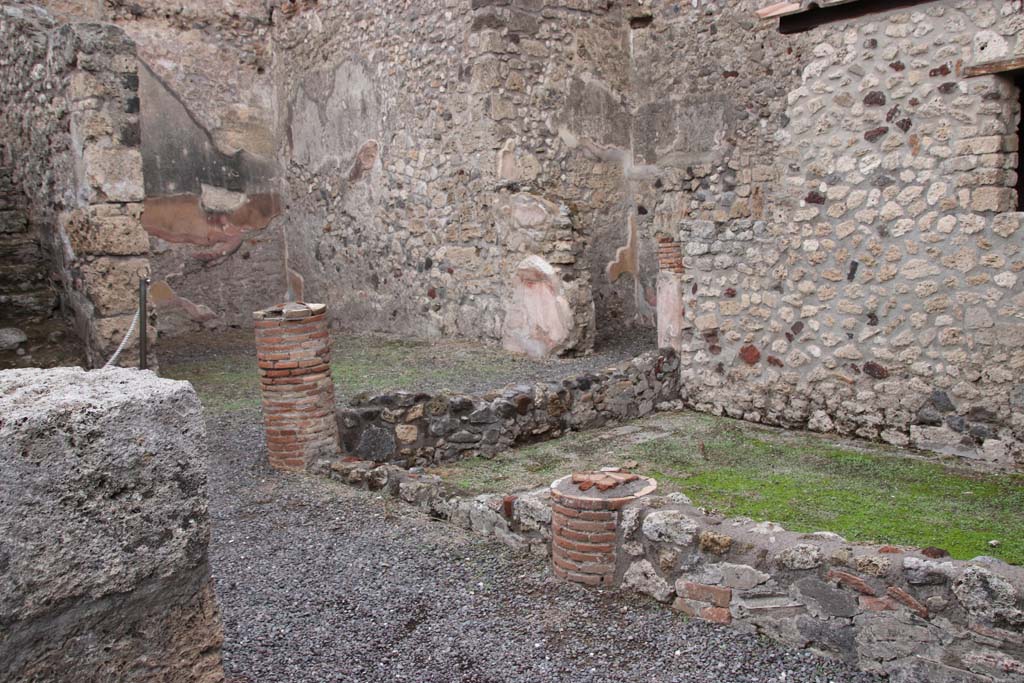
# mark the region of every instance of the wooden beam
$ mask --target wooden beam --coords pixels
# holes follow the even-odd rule
[[[973,77],[989,75],[1005,74],[1024,70],[1024,56],[1014,57],[1014,58],[991,61],[968,66],[965,67],[963,73],[965,77]]]
[[[777,2],[773,4],[756,11],[756,14],[762,19],[768,19],[800,11],[802,7],[801,3],[797,2]]]

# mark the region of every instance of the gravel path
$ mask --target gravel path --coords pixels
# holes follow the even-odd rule
[[[214,530],[211,551],[215,580],[225,626],[225,663],[230,683],[323,682],[456,682],[477,683],[544,682],[745,683],[774,681],[867,683],[876,679],[802,651],[793,651],[732,629],[686,619],[643,598],[624,598],[554,582],[543,560],[511,550],[431,519],[397,502],[313,477],[270,473],[259,463],[264,456],[257,412],[245,411],[217,417],[208,424],[212,461],[210,488]]]

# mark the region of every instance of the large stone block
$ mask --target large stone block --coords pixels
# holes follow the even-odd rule
[[[142,157],[139,149],[129,148],[119,148],[107,149],[89,146],[84,152],[83,159],[85,174],[86,191],[92,203],[107,202],[140,202],[145,198],[142,167]]]
[[[76,256],[110,255],[121,256],[146,255],[149,250],[149,239],[140,221],[141,205],[136,204],[124,206],[104,204],[67,212],[61,215],[60,222]]]
[[[121,314],[132,314],[138,307],[138,284],[140,277],[148,272],[149,264],[146,258],[123,258],[101,257],[82,265],[81,270],[86,293],[95,306],[97,315],[110,316]]]
[[[207,550],[210,533],[206,491],[207,466],[201,406],[189,383],[160,379],[151,373],[120,369],[89,372],[76,368],[0,371],[0,603],[0,680],[151,681],[221,681],[221,626],[210,583]]]

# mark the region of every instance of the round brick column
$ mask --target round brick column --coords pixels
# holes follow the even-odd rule
[[[334,391],[330,367],[330,343],[326,305],[289,303],[254,312],[255,336],[269,461],[272,468],[284,470],[303,470],[316,457],[334,455],[340,450],[334,402]]]
[[[559,578],[592,586],[610,586],[614,581],[616,562],[616,546],[619,512],[624,506],[654,491],[657,485],[653,479],[627,474],[611,468],[601,472],[574,474],[555,481],[551,486],[552,509],[552,554],[553,572]],[[600,488],[593,481],[601,481],[607,474],[620,475],[629,480],[618,484],[613,488]]]

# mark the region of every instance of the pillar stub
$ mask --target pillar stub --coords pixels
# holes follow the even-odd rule
[[[254,312],[255,337],[269,462],[273,468],[284,470],[304,470],[315,458],[334,456],[340,449],[334,402],[334,389],[331,376],[329,322],[325,304],[292,302],[281,304]]]
[[[552,509],[552,553],[553,573],[560,578],[590,586],[610,586],[614,581],[616,562],[616,542],[619,519],[618,511],[627,505],[655,491],[658,484],[651,478],[629,473],[617,468],[605,468],[595,472],[582,472],[567,476],[553,482],[551,486]]]

